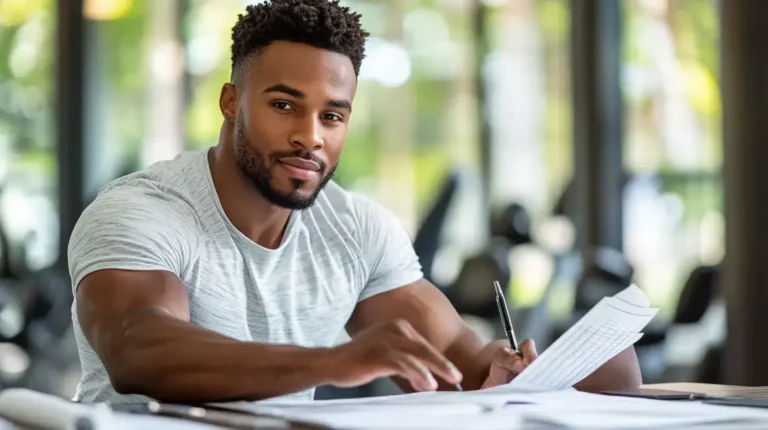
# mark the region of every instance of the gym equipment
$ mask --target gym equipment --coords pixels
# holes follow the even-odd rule
[[[17,363],[12,372],[0,366],[0,388],[21,386],[47,392],[56,392],[66,370],[78,365],[78,359],[75,347],[61,349],[63,344],[71,343],[65,339],[71,327],[71,314],[72,294],[68,273],[56,267],[47,268],[37,271],[29,271],[25,258],[28,242],[22,240],[15,244],[10,241],[4,225],[0,221],[0,347],[0,363]]]
[[[675,324],[694,324],[699,322],[717,295],[717,284],[720,273],[720,265],[703,265],[695,268],[689,276],[680,294],[673,322]]]
[[[530,217],[526,209],[518,203],[511,203],[502,210],[496,217],[491,220],[491,237],[488,244],[482,251],[470,257],[465,261],[455,282],[446,291],[447,296],[459,313],[475,316],[492,320],[497,317],[498,310],[496,304],[493,283],[497,281],[503,286],[508,286],[511,278],[510,253],[515,247],[532,243]]]
[[[718,265],[702,265],[694,269],[689,276],[681,292],[672,324],[699,324],[704,316],[718,296],[718,284],[722,267]],[[693,377],[696,382],[717,384],[723,382],[722,357],[724,345],[719,344],[711,346],[707,349],[700,363],[693,370]]]
[[[447,177],[440,189],[437,197],[433,205],[425,217],[416,234],[413,242],[414,250],[419,259],[425,278],[439,287],[442,287],[436,283],[433,274],[433,267],[435,258],[441,246],[441,235],[448,217],[449,210],[453,202],[460,184],[460,175],[458,171],[451,171]]]

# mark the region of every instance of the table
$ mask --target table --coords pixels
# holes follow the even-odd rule
[[[768,386],[754,387],[723,385],[696,383],[663,383],[661,384],[647,384],[642,387],[646,388],[706,394],[715,397],[740,397],[763,398],[768,398]]]
[[[664,383],[662,384],[649,384],[643,385],[643,388],[662,390],[690,392],[707,394],[711,396],[726,397],[726,396],[741,397],[768,398],[768,387],[750,387],[693,383]],[[685,427],[690,430],[712,430],[726,428],[736,428],[732,425],[720,423],[719,424],[689,427]],[[0,419],[0,430],[33,430],[13,425]],[[288,427],[278,427],[282,430],[307,430],[316,429],[319,427],[299,425],[294,423]],[[742,423],[738,425],[739,430],[758,429],[764,429],[765,424],[746,425]],[[529,428],[537,430],[553,430],[548,426],[541,426],[537,425]]]

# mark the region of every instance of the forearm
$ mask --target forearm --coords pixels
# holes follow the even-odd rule
[[[446,356],[457,366],[464,376],[462,383],[463,390],[467,391],[480,389],[488,377],[491,364],[498,350],[504,346],[499,342],[484,343],[469,327],[465,327],[460,334],[446,352]],[[449,386],[445,388],[449,390],[455,389]]]
[[[161,313],[149,313],[130,318],[124,325],[124,335],[115,354],[120,354],[108,367],[115,390],[125,394],[142,394],[161,401],[194,403],[239,400],[259,400],[300,391],[330,382],[330,367],[325,359],[329,350],[241,342]]]
[[[581,391],[595,392],[613,390],[627,390],[639,388],[642,383],[642,378],[638,360],[635,352],[634,347],[630,347],[616,356],[583,380],[575,385],[575,388]]]

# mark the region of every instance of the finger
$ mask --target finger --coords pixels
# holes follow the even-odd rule
[[[394,367],[398,375],[408,380],[412,387],[417,391],[434,391],[438,388],[438,384],[426,365],[413,356],[406,353],[400,353],[395,355]]]
[[[538,355],[536,349],[533,339],[527,339],[520,344],[520,352],[523,358],[524,365],[529,365],[532,361],[536,359]]]
[[[494,358],[493,364],[510,372],[519,373],[525,368],[524,358],[517,354],[511,349],[507,347],[502,347]]]
[[[405,350],[427,366],[433,373],[451,384],[457,384],[462,381],[463,376],[459,370],[440,352],[413,329],[413,332],[409,333],[409,338],[405,341],[403,346]]]

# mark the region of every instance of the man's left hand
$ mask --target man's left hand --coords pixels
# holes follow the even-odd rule
[[[519,346],[519,350],[520,354],[515,353],[509,346],[509,342],[505,340],[494,341],[485,348],[492,348],[496,349],[490,367],[489,375],[483,384],[481,388],[488,388],[509,383],[513,379],[529,365],[537,356],[535,345],[533,339],[529,339],[522,342]]]

